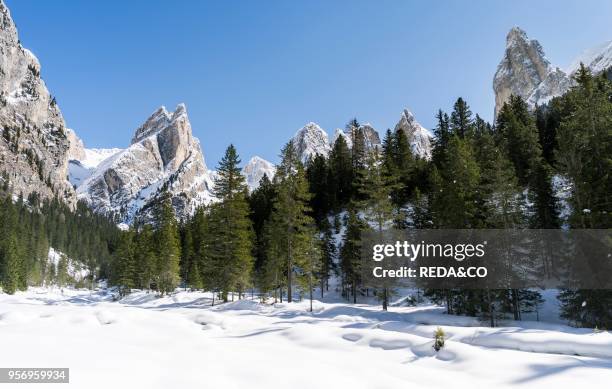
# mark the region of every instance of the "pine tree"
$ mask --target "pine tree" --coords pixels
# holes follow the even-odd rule
[[[180,240],[178,230],[177,222],[169,195],[165,194],[162,197],[156,217],[156,222],[155,241],[157,245],[157,258],[156,275],[157,287],[162,295],[172,292],[178,286],[180,279],[179,269],[180,253]]]
[[[437,125],[434,130],[434,134],[432,156],[432,161],[435,166],[439,167],[443,161],[446,150],[451,137],[450,124],[450,120],[447,114],[440,110],[439,110],[436,116],[437,121]]]
[[[329,176],[328,180],[331,194],[330,202],[330,206],[337,210],[346,206],[352,195],[353,179],[353,173],[351,152],[344,138],[340,135],[336,140],[329,156]]]
[[[304,267],[305,257],[312,246],[311,241],[313,237],[312,229],[313,221],[309,215],[310,211],[308,204],[310,197],[303,167],[298,157],[293,142],[289,141],[282,150],[282,160],[276,173],[275,180],[278,184],[278,190],[271,221],[273,228],[272,242],[270,244],[272,251],[269,257],[275,255],[281,256],[286,276],[287,298],[288,303],[293,301],[293,277],[296,270]]]
[[[552,179],[551,170],[542,156],[542,151],[538,138],[538,133],[533,115],[529,111],[526,103],[519,96],[511,96],[509,103],[504,104],[498,115],[497,128],[500,137],[500,143],[507,153],[514,166],[519,185],[528,188],[530,199],[533,204],[531,226],[535,228],[555,228],[559,227],[557,202],[552,189]]]
[[[562,117],[558,131],[559,149],[556,157],[560,170],[572,183],[572,192],[569,200],[572,211],[569,217],[570,228],[610,228],[612,221],[610,210],[612,187],[612,161],[610,157],[612,153],[612,103],[610,99],[612,92],[612,85],[604,75],[594,78],[583,64],[574,77],[578,85],[562,98],[569,111]],[[612,292],[608,290],[587,290],[583,289],[571,290],[565,289],[560,293],[561,315],[578,326],[612,329]]]
[[[322,228],[321,251],[320,282],[320,286],[321,298],[325,297],[323,292],[329,290],[329,279],[332,273],[335,269],[335,262],[337,255],[337,248],[332,233],[332,229],[327,220],[325,220]]]
[[[228,301],[228,292],[236,290],[241,297],[251,281],[251,272],[254,260],[252,255],[254,234],[249,216],[249,207],[247,201],[247,190],[245,180],[239,167],[240,161],[239,157],[234,146],[230,145],[227,149],[217,171],[218,177],[215,182],[215,196],[219,199],[219,203],[211,207],[210,214],[209,229],[216,235],[208,249],[210,250],[209,259],[224,300]]]
[[[353,298],[353,303],[357,303],[357,293],[361,283],[362,260],[361,255],[361,234],[365,227],[364,223],[360,220],[354,208],[350,207],[347,214],[346,227],[346,231],[343,239],[343,243],[340,252],[340,265],[344,277],[343,288],[343,295],[348,299],[351,294]],[[344,289],[347,284],[350,288],[350,291]]]
[[[326,217],[330,209],[328,174],[328,166],[326,158],[318,153],[308,165],[306,171],[306,175],[309,185],[309,190],[312,195],[310,205],[313,211],[313,215],[318,225],[320,225]]]
[[[480,170],[474,155],[473,149],[469,142],[454,135],[450,140],[444,160],[439,171],[435,168],[432,175],[432,215],[436,228],[472,228],[477,225],[477,200],[478,186],[480,179]]]
[[[473,129],[472,113],[467,103],[460,96],[455,103],[451,114],[450,121],[450,131],[454,134],[461,138],[467,137],[471,136],[471,133]]]
[[[116,274],[116,281],[113,283],[119,287],[120,296],[125,296],[131,292],[131,288],[135,286],[134,278],[135,272],[134,243],[133,245],[134,233],[131,231],[127,231],[121,235],[115,255],[114,271]]]

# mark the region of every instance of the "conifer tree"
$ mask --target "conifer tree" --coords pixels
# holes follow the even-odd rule
[[[459,97],[456,101],[453,108],[450,119],[450,131],[454,134],[461,138],[468,137],[470,136],[473,129],[472,113],[468,105],[463,98]]]
[[[329,156],[329,176],[328,180],[331,194],[330,203],[331,207],[337,210],[347,205],[352,196],[353,178],[353,173],[351,152],[343,136],[339,136],[336,140]]]
[[[331,227],[328,221],[324,219],[324,223],[322,228],[321,251],[320,284],[321,299],[324,297],[324,291],[329,291],[329,279],[332,273],[335,269],[335,261],[337,257],[337,250],[332,233]]]
[[[278,184],[277,195],[271,220],[273,231],[271,246],[274,251],[270,254],[281,256],[285,270],[288,303],[293,301],[293,276],[297,269],[303,268],[305,257],[312,246],[311,241],[314,237],[311,228],[313,221],[309,214],[311,210],[308,205],[310,197],[303,167],[298,157],[294,145],[292,141],[286,144],[281,153],[282,159],[274,179]]]
[[[134,277],[135,274],[134,247],[133,243],[134,235],[133,231],[127,231],[121,235],[117,249],[115,253],[114,272],[116,275],[115,285],[119,286],[119,291],[121,296],[124,296],[130,293],[131,289],[135,286]]]
[[[228,292],[237,290],[240,298],[251,281],[251,273],[253,262],[252,250],[254,238],[247,200],[247,192],[245,180],[239,167],[240,161],[234,145],[229,145],[219,165],[218,171],[218,177],[215,182],[215,195],[220,201],[210,209],[209,231],[215,234],[215,238],[208,248],[210,252],[209,257],[210,265],[216,275],[216,279],[221,290],[224,301],[228,300]]]
[[[347,214],[346,225],[346,231],[343,239],[343,243],[340,252],[340,264],[344,276],[343,289],[343,293],[348,300],[352,294],[353,303],[357,303],[357,294],[360,287],[362,274],[361,259],[361,234],[365,227],[364,223],[359,218],[354,208],[350,207]],[[348,284],[350,291],[344,289]]]
[[[310,162],[307,166],[306,174],[309,185],[309,190],[312,195],[310,205],[313,211],[313,215],[318,225],[320,225],[326,217],[330,209],[329,205],[330,201],[329,197],[328,168],[328,164],[326,158],[318,153]]]
[[[480,179],[480,170],[474,155],[473,149],[469,142],[456,136],[452,136],[438,175],[437,168],[432,178],[432,207],[435,226],[439,228],[474,228],[477,224],[477,207],[476,209],[478,186]]]
[[[179,269],[180,253],[180,240],[177,223],[170,197],[167,195],[162,195],[162,199],[157,212],[156,221],[155,241],[157,245],[157,258],[156,276],[157,286],[162,295],[170,293],[178,286],[180,279]]]

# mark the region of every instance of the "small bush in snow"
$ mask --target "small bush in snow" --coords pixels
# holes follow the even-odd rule
[[[444,347],[445,339],[445,334],[444,330],[440,327],[438,327],[434,332],[434,343],[433,348],[437,351]]]

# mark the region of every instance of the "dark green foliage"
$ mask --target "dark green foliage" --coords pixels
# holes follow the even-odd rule
[[[309,185],[309,190],[312,195],[310,202],[311,209],[313,210],[313,216],[318,225],[320,225],[329,213],[331,204],[328,177],[329,179],[329,170],[327,161],[325,157],[319,154],[317,154],[310,162],[307,166],[306,171],[306,175]]]
[[[467,103],[463,98],[459,97],[456,101],[453,108],[450,119],[450,131],[454,134],[461,138],[471,136],[473,129],[472,113]]]
[[[335,142],[329,157],[329,173],[328,180],[330,191],[330,208],[338,210],[346,206],[351,198],[353,185],[353,169],[351,152],[343,136],[339,136]]]
[[[293,300],[293,282],[294,274],[301,269],[305,269],[310,260],[308,256],[314,245],[312,241],[315,235],[314,222],[310,215],[311,210],[309,206],[310,196],[303,166],[299,160],[293,143],[291,141],[283,147],[281,163],[274,178],[278,186],[276,199],[269,226],[270,251],[269,258],[280,258],[280,260],[271,260],[269,264],[271,268],[268,273],[280,274],[284,272],[286,276],[287,298],[288,303]]]
[[[203,251],[206,259],[206,278],[221,291],[223,299],[227,301],[229,291],[238,291],[240,296],[250,284],[253,261],[253,231],[249,213],[246,184],[239,167],[240,160],[234,146],[230,145],[220,163],[218,170],[218,177],[215,183],[215,195],[219,201],[209,208],[208,230],[212,232],[206,240],[206,251]]]
[[[110,259],[119,236],[119,231],[112,220],[94,213],[83,203],[78,203],[74,211],[59,200],[41,200],[37,193],[32,193],[26,201],[20,195],[15,202],[9,195],[10,185],[6,184],[2,189],[0,196],[0,285],[6,293],[36,285],[42,285],[46,283],[73,284],[74,280],[70,279],[67,272],[69,258],[84,264],[95,277],[106,278],[110,275],[109,270],[112,265]],[[48,259],[49,246],[64,254],[58,264],[51,263]]]

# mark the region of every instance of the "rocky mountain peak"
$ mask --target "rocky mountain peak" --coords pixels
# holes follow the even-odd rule
[[[211,174],[207,169],[198,139],[193,136],[185,105],[180,103],[174,112],[170,113],[163,106],[158,109],[136,130],[130,146],[101,162],[94,171],[77,189],[80,198],[87,200],[95,210],[106,213],[114,213],[119,215],[122,221],[129,223],[137,216],[147,216],[163,191],[169,192],[177,216],[183,218],[192,213],[197,206],[213,200],[212,192],[213,181]]]
[[[276,172],[276,167],[270,162],[258,156],[253,156],[243,168],[242,171],[243,176],[245,177],[249,192],[251,192],[259,187],[260,182],[265,173],[271,181],[273,179]]]
[[[328,135],[318,124],[309,121],[305,126],[298,130],[292,139],[296,148],[298,155],[303,162],[305,162],[310,158],[318,154],[325,156],[329,155],[330,147]]]
[[[172,117],[168,111],[167,111],[165,106],[160,106],[140,127],[136,129],[135,133],[131,141],[131,145],[132,144],[139,142],[143,139],[162,130],[163,128],[167,127],[172,119]]]
[[[612,66],[612,40],[586,50],[573,61],[566,71],[552,65],[545,56],[541,45],[535,40],[530,40],[525,32],[517,27],[513,27],[507,35],[505,53],[497,69],[493,82],[493,88],[495,92],[495,116],[512,94],[522,97],[531,108],[546,104],[553,98],[562,95],[570,89],[575,83],[572,76],[579,68],[581,62],[595,75],[608,69]]]
[[[528,100],[532,93],[546,77],[553,70],[550,63],[545,56],[543,49],[538,41],[529,39],[525,31],[517,27],[513,27],[507,35],[504,55],[498,67],[494,77],[493,87],[496,95],[495,108],[495,116],[497,114],[505,102],[509,99],[511,95],[516,95]]]
[[[419,156],[427,159],[431,158],[431,135],[428,130],[423,127],[416,119],[412,113],[408,109],[404,109],[401,114],[399,120],[394,129],[396,131],[404,131],[406,135],[414,153]]]

